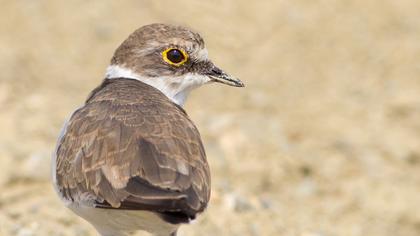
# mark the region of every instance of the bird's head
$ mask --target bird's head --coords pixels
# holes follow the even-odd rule
[[[183,27],[164,24],[152,24],[141,27],[129,36],[118,48],[115,52],[110,65],[107,70],[106,77],[108,79],[125,78],[136,79],[148,84],[158,89],[176,103],[182,105],[191,90],[207,83],[213,82],[217,82],[237,87],[243,87],[244,85],[240,80],[231,76],[213,64],[208,55],[203,39],[199,34]]]

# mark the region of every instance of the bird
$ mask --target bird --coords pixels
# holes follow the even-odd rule
[[[210,172],[203,143],[197,128],[184,109],[185,102],[191,91],[205,84],[217,83],[238,87],[244,87],[244,83],[215,65],[209,58],[203,38],[195,31],[183,26],[159,23],[141,26],[127,37],[115,51],[101,84],[91,91],[83,105],[74,111],[64,125],[58,139],[51,166],[53,186],[63,204],[76,214],[90,223],[101,236],[123,236],[145,231],[157,236],[175,236],[180,226],[189,223],[205,210],[210,199],[211,185]]]

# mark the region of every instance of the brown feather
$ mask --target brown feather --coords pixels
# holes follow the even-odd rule
[[[74,113],[68,123],[66,131],[57,150],[57,185],[63,197],[71,201],[77,199],[82,202],[83,195],[93,199],[99,207],[119,209],[148,210],[162,212],[182,212],[191,216],[204,210],[209,200],[210,192],[210,174],[199,132],[182,108],[171,101],[163,94],[155,88],[135,80],[119,78],[105,81],[91,93],[85,105]]]

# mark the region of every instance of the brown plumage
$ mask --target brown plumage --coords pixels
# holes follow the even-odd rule
[[[111,60],[111,65],[123,65],[144,76],[177,76],[194,71],[200,72],[198,71],[202,69],[202,65],[207,63],[198,63],[194,60],[190,60],[182,67],[174,67],[161,62],[160,52],[166,49],[166,48],[174,46],[183,48],[193,55],[201,50],[205,49],[205,45],[203,39],[199,34],[184,27],[164,24],[150,24],[142,27],[133,32],[116,50],[112,59]]]
[[[243,83],[217,67],[209,60],[203,40],[199,34],[183,27],[161,24],[153,24],[139,28],[122,43],[115,52],[107,71],[105,80],[92,92],[83,106],[75,111],[65,125],[58,142],[52,165],[53,183],[59,195],[69,208],[92,224],[102,236],[124,236],[140,230],[145,230],[160,236],[175,235],[180,223],[187,223],[206,208],[210,195],[210,174],[204,149],[199,132],[182,107],[190,91],[204,84],[215,82],[243,88]]]
[[[179,212],[190,218],[194,218],[196,214],[204,210],[208,202],[210,194],[210,175],[204,149],[197,129],[183,109],[169,100],[166,96],[154,88],[139,81],[127,79],[105,80],[88,98],[85,105],[74,113],[68,122],[66,132],[58,146],[57,153],[57,182],[63,197],[71,201],[89,194],[89,201],[94,200],[94,206],[117,209],[148,210],[159,212]]]

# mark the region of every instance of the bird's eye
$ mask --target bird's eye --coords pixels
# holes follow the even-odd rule
[[[174,48],[169,48],[162,52],[162,54],[163,60],[169,64],[176,66],[180,66],[186,62],[188,58],[188,56],[183,50]]]

